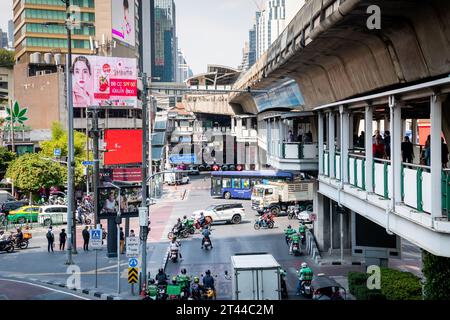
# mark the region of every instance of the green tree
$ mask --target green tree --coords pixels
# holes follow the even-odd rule
[[[54,155],[54,149],[61,149],[61,156],[67,157],[68,153],[68,134],[63,128],[60,123],[54,122],[52,125],[52,140],[42,142],[41,145],[42,153],[47,157],[52,158]],[[83,181],[83,177],[84,175],[82,162],[86,159],[86,140],[87,138],[85,134],[75,131],[74,135],[75,167],[75,183],[78,187]]]
[[[426,279],[425,281],[424,290],[425,300],[450,300],[450,258],[436,256],[424,250],[423,253],[423,268],[422,272]]]
[[[13,68],[15,60],[14,59],[14,53],[13,51],[9,51],[5,49],[0,49],[0,67]]]
[[[43,155],[39,153],[35,154],[26,154],[17,158],[11,162],[6,172],[6,177],[11,178],[14,182],[15,186],[23,191],[30,192],[30,201],[32,198],[32,193],[36,192],[42,187],[49,188],[52,186],[61,186],[65,185],[66,177],[66,169],[62,166],[52,161],[43,159]]]
[[[16,158],[16,154],[15,153],[10,151],[6,148],[4,147],[0,147],[0,180],[3,179],[4,176],[10,162],[14,160]]]

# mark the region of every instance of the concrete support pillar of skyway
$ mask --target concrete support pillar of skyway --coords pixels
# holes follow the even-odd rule
[[[441,141],[442,127],[442,97],[434,95],[431,98],[430,112],[431,110],[431,128],[430,132],[431,138],[431,146],[430,144],[431,152],[430,163],[431,169],[431,214],[433,222],[436,218],[441,218],[443,214],[442,209],[442,153]]]
[[[395,100],[395,97],[391,96],[389,99],[390,117],[391,145],[391,160],[392,172],[391,179],[393,179],[391,183],[393,187],[392,197],[393,203],[393,210],[395,210],[395,205],[400,204],[402,201],[401,187],[402,179],[402,155],[401,151],[402,133],[402,105]]]
[[[334,164],[335,155],[336,151],[335,142],[335,116],[333,112],[329,112],[328,117],[328,144],[329,156],[329,160],[331,164]],[[336,176],[335,169],[334,165],[330,165],[330,177],[334,179]]]
[[[323,113],[320,112],[318,115],[318,139],[319,159],[319,175],[323,175],[324,173],[324,161],[323,157],[324,151],[324,117]]]
[[[374,192],[373,185],[373,172],[372,167],[373,169],[373,151],[372,147],[373,143],[372,141],[373,123],[373,110],[371,106],[366,106],[365,111],[365,152],[366,158],[365,175],[366,181],[365,186],[366,184],[366,190],[369,194]]]

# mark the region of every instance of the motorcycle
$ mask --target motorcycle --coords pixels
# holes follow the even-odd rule
[[[184,226],[187,231],[188,229],[189,234],[194,234],[196,229],[194,225],[195,225],[195,219],[188,219]]]
[[[199,284],[193,284],[191,288],[191,300],[197,300],[197,301],[202,299],[202,290]]]
[[[14,241],[15,248],[21,249],[23,250],[28,248],[29,244],[29,240],[27,239],[22,239],[21,241],[17,238],[15,238]]]
[[[212,223],[212,221],[211,217],[207,216],[205,216],[204,223],[201,225],[198,219],[195,219],[194,225],[193,225],[195,229],[200,230],[201,230],[206,226],[208,228],[210,228]]]
[[[311,283],[311,281],[308,281],[304,280],[301,284],[300,289],[301,287],[301,294],[308,298],[312,298]]]
[[[209,250],[209,248],[212,248],[211,242],[209,237],[204,237],[203,240],[202,250],[204,248],[205,250]]]
[[[171,240],[174,236],[178,238],[188,238],[190,233],[188,229],[184,228],[180,233],[180,230],[174,227],[171,232],[168,233],[168,239]]]
[[[9,236],[8,240],[0,241],[0,252],[2,251],[6,251],[7,253],[11,253],[13,252],[15,247],[13,238],[11,237],[13,236]]]
[[[179,249],[171,249],[170,251],[170,255],[169,257],[171,261],[172,259],[172,262],[176,263],[178,260]]]
[[[265,228],[272,229],[274,226],[274,221],[273,216],[269,216],[271,217],[268,217],[268,221],[262,217],[260,217],[255,221],[254,228],[255,230],[259,230],[261,228]]]
[[[298,214],[300,213],[300,210],[298,206],[289,206],[287,212],[289,221],[295,218],[298,218]]]
[[[296,256],[300,255],[301,254],[300,245],[298,241],[294,241],[292,244],[292,253]]]

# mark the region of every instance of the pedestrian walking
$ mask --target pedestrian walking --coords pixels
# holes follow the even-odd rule
[[[403,141],[401,147],[403,162],[406,163],[412,163],[413,157],[414,159],[413,146],[408,136],[405,136],[404,139],[404,143]]]
[[[48,242],[48,252],[53,252],[54,240],[54,235],[52,226],[51,225],[47,231],[46,237]]]
[[[62,228],[62,230],[59,235],[59,247],[60,251],[64,251],[65,249],[65,245],[67,237],[67,235],[64,228],[63,230]]]
[[[124,248],[125,236],[123,230],[123,228],[120,228],[120,253],[123,254],[124,254]]]
[[[391,140],[390,131],[385,131],[384,137],[385,151],[387,159],[390,159],[391,157]]]
[[[83,249],[85,251],[89,251],[88,248],[90,236],[88,228],[88,226],[86,226],[84,230],[82,232],[83,242],[84,240]]]

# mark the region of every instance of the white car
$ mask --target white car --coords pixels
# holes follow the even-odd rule
[[[298,212],[297,218],[304,223],[311,223],[311,214],[312,212],[307,211],[303,211],[299,213]]]
[[[68,207],[63,205],[51,205],[49,206],[44,206],[39,208],[38,218],[38,222],[43,225],[47,226],[54,225],[58,225],[67,223],[67,213]]]
[[[223,221],[235,224],[240,224],[243,218],[245,218],[245,210],[240,202],[236,204],[230,204],[212,205],[204,210],[195,211],[192,216],[193,218],[198,219],[202,211],[205,217],[210,217],[213,222]]]

